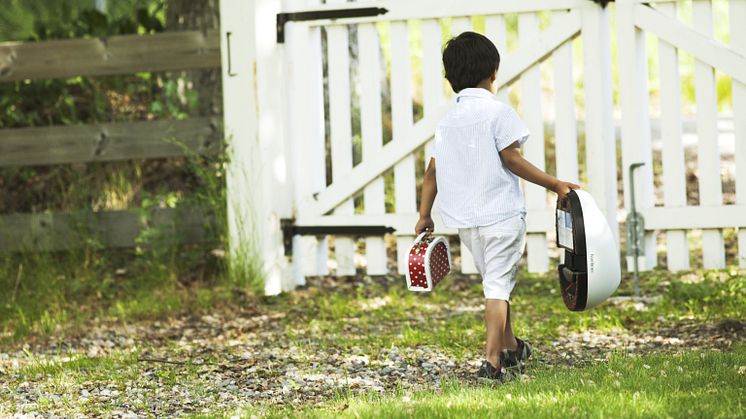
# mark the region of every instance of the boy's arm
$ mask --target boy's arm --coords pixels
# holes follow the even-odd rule
[[[561,199],[564,199],[571,189],[580,189],[579,185],[573,183],[562,181],[544,172],[533,165],[522,156],[520,152],[519,143],[515,142],[501,151],[500,154],[504,165],[516,175],[528,181],[541,186],[558,194]]]
[[[420,217],[415,227],[416,234],[419,234],[426,229],[434,230],[434,224],[431,217],[431,211],[437,193],[436,174],[436,166],[435,159],[431,158],[424,176],[421,195],[421,200],[419,212]]]

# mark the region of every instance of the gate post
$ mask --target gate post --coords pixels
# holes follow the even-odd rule
[[[633,13],[636,3],[625,1],[616,2],[617,15],[619,78],[619,97],[623,117],[621,127],[625,208],[630,208],[631,200],[630,178],[627,168],[634,163],[645,163],[635,173],[635,199],[641,212],[654,206],[650,128],[648,93],[648,77],[646,43],[644,32],[635,26]],[[644,240],[645,252],[637,258],[641,270],[651,270],[657,263],[655,237],[653,232],[646,232]],[[627,256],[628,271],[633,263],[633,257]]]
[[[308,198],[326,188],[325,133],[323,68],[321,28],[310,26],[302,22],[287,22],[285,26],[284,63],[284,82],[288,86],[285,101],[288,116],[284,121],[286,128],[287,155],[291,157],[291,176],[294,186],[292,207],[295,218],[300,218]],[[292,257],[294,284],[305,285],[305,276],[328,275],[328,236],[305,236],[297,235],[293,237]],[[321,0],[283,0],[283,6],[289,9],[299,9],[320,4]]]
[[[263,39],[256,36],[260,27],[265,30],[263,23],[269,19],[274,30],[274,14],[270,15],[268,5],[272,0],[247,1],[243,0],[220,0],[221,28],[221,51],[224,113],[224,129],[229,155],[229,162],[226,172],[227,194],[227,218],[229,238],[229,266],[231,279],[239,283],[251,283],[262,279],[265,295],[277,295],[285,288],[284,283],[289,274],[283,251],[283,239],[280,223],[286,201],[282,197],[284,191],[275,189],[284,185],[286,176],[276,166],[282,167],[282,133],[273,131],[273,122],[264,119],[278,118],[278,104],[266,101],[267,88],[278,88],[268,78],[272,71],[265,67],[274,65]]]
[[[616,144],[613,121],[613,87],[610,50],[609,18],[607,10],[594,2],[585,1],[580,8],[582,19],[582,37],[584,60],[584,81],[586,124],[586,153],[588,188],[589,192],[595,199],[606,218],[617,241],[619,244],[619,230],[617,218]]]

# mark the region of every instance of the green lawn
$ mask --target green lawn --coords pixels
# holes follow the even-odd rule
[[[614,356],[607,362],[578,367],[557,367],[545,366],[532,369],[529,378],[497,386],[483,385],[465,385],[457,381],[445,381],[441,391],[397,392],[381,396],[370,395],[338,399],[323,406],[317,406],[300,411],[280,410],[245,412],[248,416],[259,413],[272,417],[327,417],[332,416],[378,418],[413,417],[421,418],[484,417],[511,417],[526,418],[579,416],[584,417],[743,417],[746,413],[746,403],[743,396],[746,389],[746,349],[741,347],[730,353],[700,351],[683,354],[632,357],[620,354]]]
[[[744,417],[746,413],[746,272],[731,271],[672,274],[660,270],[643,274],[643,301],[623,300],[605,304],[589,312],[573,313],[564,308],[553,276],[521,274],[512,305],[517,335],[528,339],[536,346],[535,358],[523,376],[499,386],[474,381],[475,364],[481,359],[483,333],[481,286],[476,278],[454,276],[431,294],[408,293],[400,278],[316,280],[306,289],[272,298],[259,298],[225,289],[214,291],[206,288],[168,292],[156,289],[148,294],[137,294],[91,310],[99,319],[76,317],[74,325],[32,335],[24,350],[22,340],[0,347],[0,416],[28,413],[105,416],[131,413],[156,416],[381,417],[569,417]],[[631,284],[627,278],[616,296],[631,295]],[[392,368],[403,372],[393,376],[382,371]],[[432,362],[434,370],[425,370],[424,362]]]

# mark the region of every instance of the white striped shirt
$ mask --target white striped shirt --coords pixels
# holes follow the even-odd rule
[[[434,154],[437,163],[436,178],[438,194],[438,206],[444,225],[449,228],[467,228],[489,225],[526,212],[523,195],[520,189],[518,177],[503,165],[499,152],[517,141],[522,145],[530,134],[526,125],[510,106],[501,102],[488,90],[480,88],[467,88],[459,92],[454,106],[446,114],[436,127]]]

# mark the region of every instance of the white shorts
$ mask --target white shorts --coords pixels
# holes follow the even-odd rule
[[[485,298],[509,301],[511,292],[515,286],[518,266],[524,251],[526,230],[525,217],[522,213],[505,220],[486,226],[459,229],[459,236],[461,241],[473,255],[474,261],[482,280]]]

